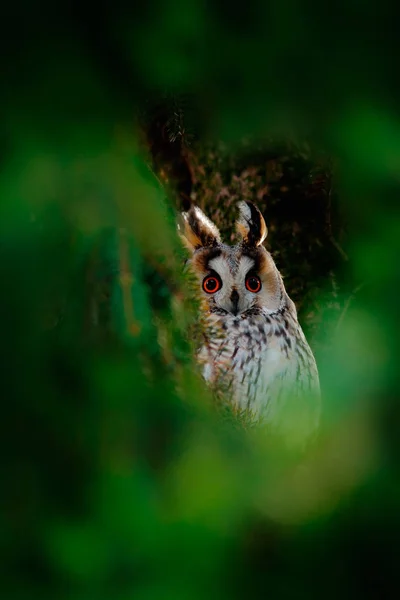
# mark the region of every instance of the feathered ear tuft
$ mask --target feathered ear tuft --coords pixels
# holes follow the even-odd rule
[[[244,244],[250,247],[256,247],[262,244],[267,236],[268,230],[261,212],[252,202],[243,201],[238,203],[240,214],[239,218],[236,223],[237,230],[242,237]]]
[[[217,227],[206,216],[199,207],[193,205],[188,211],[182,213],[182,224],[178,226],[180,235],[184,243],[190,251],[194,252],[196,250],[203,247],[212,247],[221,243],[220,233]]]

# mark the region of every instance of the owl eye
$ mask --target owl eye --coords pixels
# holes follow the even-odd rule
[[[219,278],[215,276],[211,275],[204,278],[203,283],[203,290],[207,293],[214,293],[218,291],[222,286],[222,284]]]
[[[259,277],[254,275],[252,275],[247,277],[245,283],[247,290],[253,293],[256,293],[260,291],[262,286],[261,281]]]

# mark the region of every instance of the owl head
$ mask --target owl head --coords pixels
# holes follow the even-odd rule
[[[222,242],[219,230],[211,220],[196,206],[192,206],[189,211],[182,213],[182,222],[179,229],[182,240],[191,253],[189,264],[199,280],[199,290],[207,310],[211,313],[221,316],[231,316],[242,318],[259,313],[271,314],[281,309],[288,301],[281,277],[270,254],[262,244],[267,235],[267,228],[263,216],[257,207],[249,202],[239,202],[239,217],[236,223],[236,227],[241,239],[237,245],[231,246]]]

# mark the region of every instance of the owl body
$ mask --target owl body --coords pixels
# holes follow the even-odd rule
[[[235,409],[248,411],[271,426],[294,435],[308,435],[316,429],[319,419],[320,397],[318,372],[314,357],[298,321],[296,308],[286,292],[282,278],[271,256],[262,245],[267,233],[265,222],[259,210],[252,203],[242,202],[240,206],[240,217],[237,223],[243,241],[234,247],[221,243],[219,231],[197,206],[184,215],[183,239],[192,252],[190,264],[198,278],[201,296],[201,304],[205,325],[204,343],[198,353],[205,381],[223,386]]]

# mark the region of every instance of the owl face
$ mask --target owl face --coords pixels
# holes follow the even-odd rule
[[[243,241],[233,247],[222,243],[218,229],[204,214],[198,207],[192,207],[187,213],[183,213],[183,224],[181,235],[186,245],[192,253],[190,264],[198,279],[200,292],[205,309],[212,314],[242,318],[262,312],[269,314],[277,311],[282,303],[284,291],[282,280],[271,256],[262,245],[267,233],[265,222],[259,210],[250,202],[240,202],[240,216],[236,224]]]

